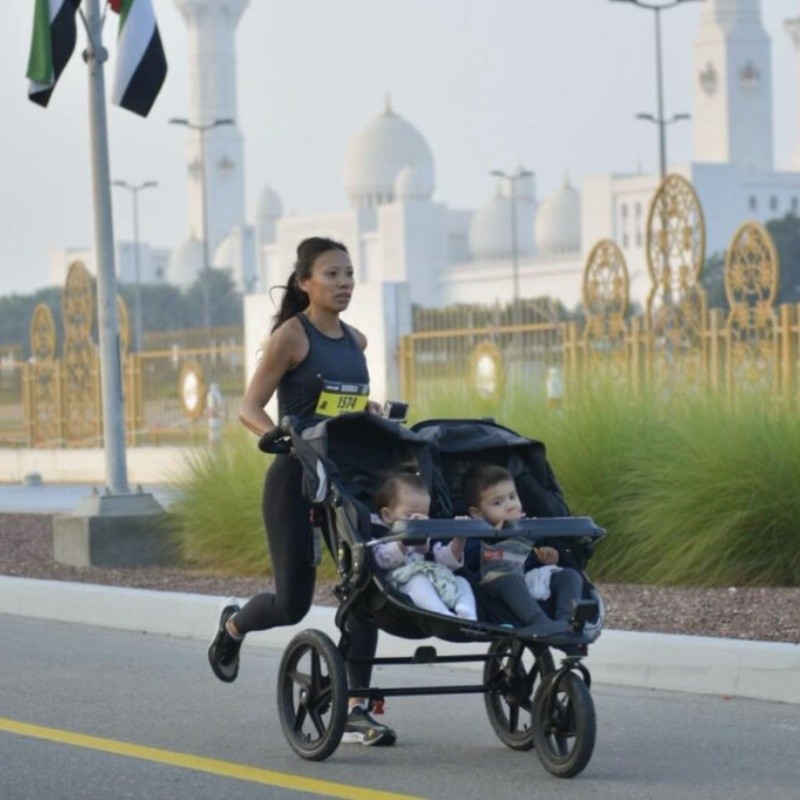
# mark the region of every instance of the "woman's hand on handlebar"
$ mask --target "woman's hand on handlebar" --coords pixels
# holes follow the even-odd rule
[[[281,429],[282,428],[277,426],[262,434],[259,440],[259,449],[263,452],[271,454],[288,454],[291,450],[289,437],[287,433]]]

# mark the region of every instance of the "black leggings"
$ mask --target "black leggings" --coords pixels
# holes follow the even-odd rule
[[[275,627],[296,624],[304,618],[313,603],[316,570],[312,563],[312,551],[313,543],[309,521],[310,505],[302,496],[302,466],[294,456],[278,455],[267,472],[262,497],[262,511],[271,559],[276,593],[265,592],[252,597],[235,616],[236,628],[243,634]],[[378,631],[374,626],[359,622],[350,616],[347,625],[350,636],[349,656],[356,658],[373,658],[376,652]],[[350,688],[365,688],[369,686],[372,665],[347,663]]]
[[[503,618],[510,614],[514,619],[503,619],[524,626],[540,624],[550,618],[556,621],[567,621],[571,618],[573,602],[581,599],[583,586],[582,578],[579,572],[570,568],[564,568],[553,573],[550,579],[551,601],[544,603],[536,600],[530,593],[522,574],[515,573],[503,574],[485,583],[480,583],[475,587],[476,595],[489,606],[489,611]],[[545,605],[552,607],[552,618],[545,611]]]

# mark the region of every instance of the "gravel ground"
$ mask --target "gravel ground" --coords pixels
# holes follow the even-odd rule
[[[619,584],[597,584],[607,610],[606,626],[611,629],[686,634],[800,644],[800,587],[786,588],[716,588],[660,587]],[[51,516],[46,514],[0,514],[0,574],[22,577],[80,582],[161,590],[244,597],[272,588],[270,579],[221,575],[193,570],[172,568],[77,568],[54,563],[52,551]],[[315,600],[318,604],[335,605],[331,583],[321,583],[317,588]]]

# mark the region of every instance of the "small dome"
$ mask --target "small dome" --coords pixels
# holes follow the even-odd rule
[[[182,287],[187,287],[194,283],[200,275],[203,268],[204,255],[202,242],[191,235],[171,252],[167,268],[169,282]]]
[[[394,191],[395,199],[400,200],[429,200],[432,194],[433,188],[430,182],[430,175],[416,167],[412,166],[406,166],[398,173],[394,183]]]
[[[558,191],[543,202],[537,214],[535,227],[536,239],[540,252],[544,254],[555,254],[573,252],[580,250],[581,244],[581,201],[579,192],[566,181]]]
[[[278,194],[269,186],[265,185],[259,197],[256,212],[257,219],[276,219],[282,216],[283,212],[282,202]]]
[[[239,232],[235,229],[226,235],[217,247],[213,255],[212,262],[213,267],[217,269],[224,269],[233,270],[234,274],[238,270],[240,259],[240,254],[241,248],[239,240]]]
[[[513,254],[513,240],[511,210],[512,204],[510,198],[503,195],[499,185],[495,196],[474,212],[469,229],[469,242],[470,250],[474,258],[490,260],[510,258]],[[532,256],[536,250],[533,230],[534,204],[521,198],[516,201],[517,256]]]
[[[353,207],[360,208],[392,202],[394,198],[395,179],[403,168],[410,166],[418,173],[414,178],[414,184],[420,190],[425,189],[429,198],[434,188],[434,165],[432,153],[425,139],[415,127],[394,112],[387,101],[387,108],[349,142],[346,158],[344,176],[344,186]]]

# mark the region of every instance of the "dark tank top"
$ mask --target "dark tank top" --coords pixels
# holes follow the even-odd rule
[[[309,341],[309,351],[303,361],[286,373],[278,384],[277,391],[279,420],[288,414],[299,418],[302,427],[306,427],[323,419],[352,411],[365,410],[369,388],[369,376],[365,356],[350,327],[342,322],[343,336],[336,338],[328,337],[317,329],[302,312],[295,316],[302,323]]]

